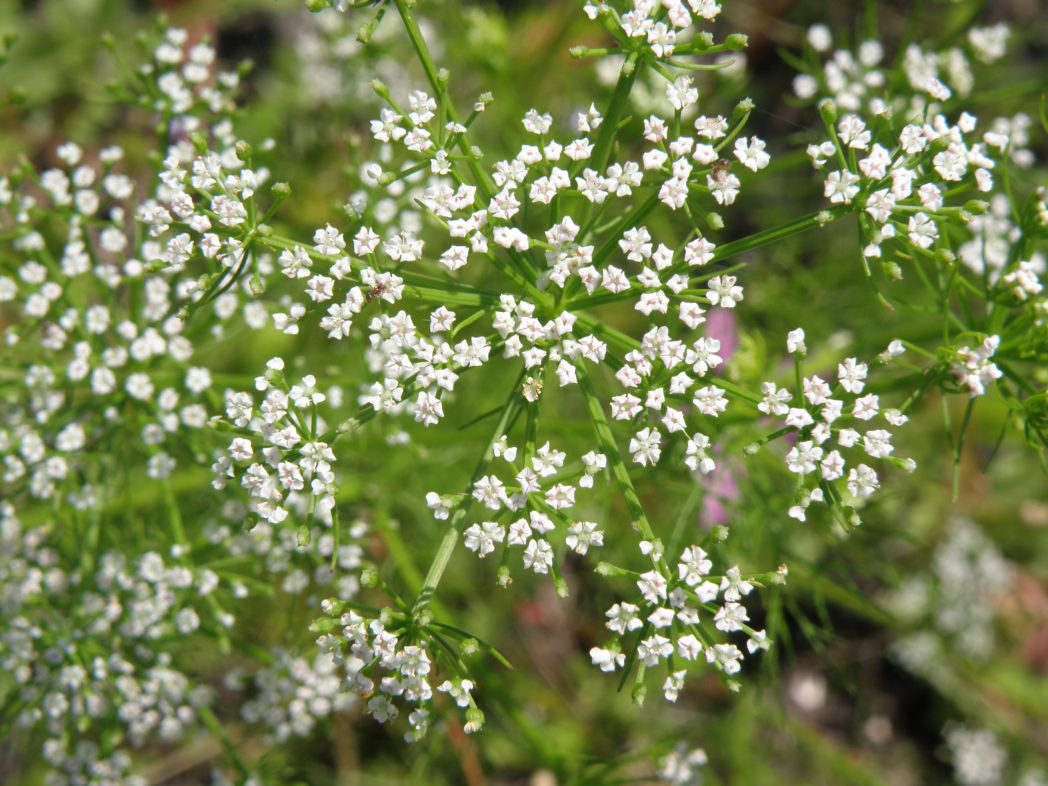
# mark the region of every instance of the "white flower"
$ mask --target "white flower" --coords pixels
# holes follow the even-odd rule
[[[657,463],[661,454],[661,434],[657,429],[645,428],[638,432],[635,437],[630,440],[629,451],[633,457],[633,461],[644,466]]]
[[[437,424],[444,415],[441,400],[435,395],[422,391],[417,399],[415,409],[415,420],[428,426]]]
[[[833,204],[849,204],[859,192],[859,177],[850,172],[838,170],[830,173],[825,182],[824,194]]]
[[[805,332],[801,327],[791,331],[787,335],[787,351],[790,353],[803,355],[806,353],[805,336]]]
[[[695,586],[700,583],[712,568],[712,561],[708,559],[705,551],[697,546],[693,545],[688,547],[682,552],[678,567],[679,578],[689,586]]]
[[[480,524],[475,523],[468,528],[463,534],[465,546],[482,558],[493,551],[495,543],[501,543],[506,535],[503,526],[493,522],[484,522]]]
[[[525,548],[523,559],[524,567],[531,570],[538,574],[547,574],[553,562],[552,548],[547,541],[540,539],[531,539]]]
[[[731,632],[741,630],[743,623],[749,620],[745,607],[738,603],[729,602],[719,609],[715,615],[715,627],[723,632]]]
[[[873,469],[861,463],[857,468],[853,468],[850,472],[847,481],[847,486],[848,490],[853,496],[862,498],[870,495],[879,488],[879,482],[877,474]]]
[[[491,510],[498,510],[501,506],[508,498],[506,494],[504,485],[496,476],[488,475],[481,478],[474,483],[473,496]]]
[[[770,161],[770,157],[765,151],[766,146],[765,142],[757,137],[741,137],[736,139],[734,147],[734,153],[737,159],[746,167],[755,172],[766,167]]]
[[[823,449],[815,445],[812,440],[798,442],[786,455],[786,465],[789,471],[799,474],[807,474],[815,471],[817,462],[823,457]]]
[[[728,401],[724,394],[724,390],[716,386],[706,386],[696,391],[692,402],[700,413],[713,417],[717,417],[719,413],[726,409]]]
[[[698,90],[693,85],[693,79],[689,76],[678,76],[673,83],[668,84],[666,90],[666,97],[675,110],[681,110],[688,106],[695,103],[698,99]]]
[[[613,672],[617,667],[620,668],[624,666],[625,656],[622,652],[615,652],[603,648],[593,647],[590,651],[591,660],[593,664],[599,667],[604,672]]]
[[[855,358],[848,357],[842,363],[838,365],[838,379],[843,389],[850,393],[858,394],[862,392],[868,369],[867,364],[863,363],[858,363]]]
[[[696,433],[687,442],[686,450],[685,465],[690,469],[705,475],[715,470],[715,463],[708,453],[709,441],[708,436]]]
[[[911,216],[908,222],[908,236],[913,243],[920,248],[925,249],[929,248],[939,235],[936,225],[932,219],[923,212],[918,212]]]
[[[741,596],[748,595],[753,588],[751,583],[741,578],[738,566],[733,566],[727,570],[722,578],[719,589],[723,592],[723,597],[726,602],[738,602],[741,598]]]
[[[784,416],[789,410],[788,404],[792,398],[792,394],[785,388],[777,388],[775,384],[771,382],[763,382],[761,385],[761,391],[763,395],[762,401],[757,404],[759,411],[769,415]]]
[[[660,658],[666,658],[673,654],[673,646],[671,642],[668,638],[655,634],[646,639],[642,640],[637,646],[637,656],[649,667],[657,664]]]
[[[603,531],[597,530],[597,523],[584,521],[573,524],[568,530],[568,534],[565,538],[566,545],[580,555],[585,555],[590,546],[603,546]]]
[[[641,574],[636,583],[645,601],[651,604],[656,604],[661,600],[665,600],[667,596],[667,583],[665,578],[657,571],[654,570]]]
[[[608,619],[606,626],[614,632],[621,635],[627,632],[635,630],[642,626],[643,622],[638,615],[639,609],[636,605],[624,602],[615,604],[604,614]]]

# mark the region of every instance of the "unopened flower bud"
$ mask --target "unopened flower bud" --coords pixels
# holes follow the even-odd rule
[[[836,124],[837,116],[837,108],[835,103],[830,99],[826,99],[819,103],[819,110],[824,122],[828,125]]]
[[[903,276],[903,272],[900,266],[895,261],[887,261],[882,263],[882,269],[887,279],[895,281],[902,280]]]
[[[375,93],[381,98],[386,100],[390,100],[390,95],[389,90],[385,83],[381,80],[376,78],[372,80],[371,85]]]
[[[737,103],[733,111],[733,120],[736,122],[741,121],[743,117],[751,113],[755,107],[754,103],[751,98],[745,97]]]
[[[947,249],[942,248],[935,251],[935,257],[937,262],[945,266],[952,266],[956,261],[956,255]]]
[[[748,46],[748,36],[740,33],[730,34],[725,40],[724,43],[727,48],[736,51],[744,49]]]
[[[643,706],[646,696],[647,690],[646,685],[642,682],[638,682],[633,686],[632,693],[632,701],[639,706]]]

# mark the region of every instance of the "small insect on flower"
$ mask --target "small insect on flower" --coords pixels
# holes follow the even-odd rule
[[[731,162],[725,159],[719,158],[711,164],[711,175],[716,177],[727,171],[731,166]]]
[[[388,290],[388,285],[384,282],[378,282],[365,293],[364,298],[366,304],[370,304],[373,300],[384,297]]]

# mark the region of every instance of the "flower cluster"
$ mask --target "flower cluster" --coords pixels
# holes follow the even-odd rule
[[[14,681],[14,697],[28,709],[17,720],[24,731],[37,730],[44,734],[44,760],[79,784],[137,783],[127,772],[128,762],[114,748],[124,740],[136,748],[155,740],[174,744],[197,725],[198,710],[210,703],[210,691],[173,666],[170,644],[203,628],[228,628],[235,622],[218,597],[244,591],[242,587],[224,587],[216,572],[191,567],[187,553],[177,552],[170,561],[151,550],[130,561],[121,550],[109,549],[94,557],[89,545],[79,567],[70,570],[60,537],[22,524],[7,501],[0,510],[0,606],[9,622],[0,638],[0,663]],[[108,721],[116,731],[101,748],[86,728]]]
[[[279,524],[289,517],[289,508],[311,511],[321,521],[330,521],[335,504],[335,476],[331,464],[337,459],[329,443],[320,438],[326,423],[317,415],[317,406],[327,401],[327,394],[319,391],[314,377],[308,374],[297,384],[288,387],[283,379],[284,360],[275,357],[267,363],[267,374],[256,378],[256,389],[266,395],[258,406],[249,392],[229,390],[226,394],[226,418],[243,435],[234,438],[212,467],[215,477],[212,485],[217,489],[223,489],[231,478],[238,478],[238,469],[247,464],[239,473],[240,484],[250,499],[250,511],[271,524]],[[336,388],[333,392],[336,396],[342,392]]]
[[[950,372],[954,375],[958,385],[967,388],[971,397],[983,395],[986,391],[986,386],[1003,376],[1003,372],[991,360],[1000,344],[1000,336],[995,335],[985,338],[977,348],[971,350],[967,345],[957,349],[954,362],[950,366]]]
[[[1008,762],[1008,754],[994,733],[988,729],[970,728],[957,724],[949,724],[945,729],[943,734],[958,783],[962,786],[994,786],[1003,782]]]
[[[684,743],[677,745],[674,750],[659,759],[657,773],[659,779],[678,786],[684,786],[693,782],[697,775],[695,768],[705,766],[708,762],[708,757],[704,749],[700,748],[689,749]]]
[[[594,475],[605,469],[607,461],[605,455],[591,451],[583,456],[581,473],[565,468],[566,453],[553,448],[548,441],[518,465],[518,448],[509,446],[504,435],[494,446],[494,455],[508,463],[514,473],[514,481],[507,485],[494,473],[483,476],[473,484],[472,497],[484,506],[496,520],[473,523],[463,532],[465,547],[482,558],[493,552],[498,544],[521,547],[524,568],[539,574],[557,574],[550,534],[556,532],[558,541],[577,554],[586,555],[591,548],[603,546],[604,533],[594,521],[575,520],[572,510],[576,505],[577,488],[592,488]],[[447,515],[447,506],[453,502],[432,492],[427,500],[438,517]],[[500,582],[508,585],[509,571],[503,567],[500,571]],[[507,518],[518,517],[508,524],[497,522],[503,516]],[[506,560],[504,556],[499,563],[505,567]]]
[[[970,92],[972,80],[967,57],[958,47],[939,54],[923,52],[915,43],[906,50],[903,66],[913,92],[908,104],[897,94],[895,105],[881,98],[886,78],[877,67],[884,55],[880,43],[871,39],[860,46],[857,55],[838,49],[824,67],[818,64],[795,80],[795,90],[801,98],[829,95],[820,107],[829,132],[829,140],[808,146],[808,154],[817,170],[835,161],[824,182],[825,196],[836,205],[860,205],[865,258],[881,258],[886,246],[920,254],[938,246],[944,224],[962,222],[978,237],[990,230],[996,237],[1006,230],[979,216],[987,210],[984,202],[949,207],[944,197],[964,186],[985,194],[995,189],[994,171],[1010,164],[1028,168],[1034,157],[1028,146],[1031,118],[1021,113],[1012,118],[997,118],[976,138],[977,116],[963,110],[952,124],[939,107],[956,92],[962,96]],[[969,32],[973,53],[986,63],[1002,56],[1008,28],[1001,25],[993,28],[974,28]],[[985,252],[978,239],[962,248],[961,257],[977,272],[1002,266],[995,242]],[[816,52],[826,52],[832,44],[828,29],[818,25],[809,32],[808,42]],[[896,118],[903,118],[906,125],[896,125]],[[1034,267],[1043,272],[1043,259]]]
[[[997,614],[997,600],[1012,584],[1013,568],[975,523],[966,519],[958,518],[951,521],[948,535],[933,551],[928,571],[913,576],[886,597],[886,605],[911,631],[893,644],[893,652],[900,662],[917,673],[934,675],[942,669],[943,653],[974,660],[984,660],[991,655],[995,644],[994,622]]]
[[[499,651],[436,616],[436,591],[459,546],[491,565],[501,587],[512,585],[516,547],[525,572],[549,577],[559,596],[569,591],[563,574],[600,553],[595,574],[627,585],[604,615],[609,638],[587,654],[601,672],[634,673],[638,702],[654,669],[666,701],[679,700],[692,664],[705,664],[735,690],[745,657],[769,648],[775,628],[757,629],[754,589],[786,583],[787,567],[760,574],[722,551],[726,525],[700,535],[694,510],[715,500],[727,468],[781,439],[781,454],[766,464],[792,483],[776,503],[787,527],[823,502],[845,532],[860,522],[857,511],[882,485],[884,464],[914,471],[916,462],[896,456],[893,440],[921,395],[932,387],[977,398],[996,388],[1028,426],[1043,417],[1039,379],[1020,386],[1016,362],[1042,359],[1048,307],[1042,282],[1048,205],[1043,187],[1018,208],[1008,174],[1032,163],[1031,119],[1023,114],[982,123],[956,101],[972,90],[971,65],[1002,56],[1007,28],[973,28],[965,44],[937,53],[909,44],[894,87],[878,41],[834,52],[828,29],[811,28],[797,96],[819,98],[828,138],[807,148],[832,208],[742,237],[724,216],[771,163],[770,144],[747,131],[752,101],[716,106],[700,73],[725,68],[746,37],[713,40],[716,0],[597,0],[582,8],[611,38],[602,50],[579,47],[572,54],[603,57],[616,71],[607,103],[524,111],[498,157],[484,159],[476,126],[495,99],[485,92],[461,118],[408,2],[380,3],[356,37],[365,44],[386,16],[400,16],[428,84],[419,90],[395,57],[361,144],[369,155],[338,218],[284,219],[276,213],[290,186],[271,182],[274,143],[247,144],[233,120],[237,73],[216,72],[216,49],[175,28],[150,45],[130,94],[159,132],[146,183],[131,179],[139,152],[62,143],[39,169],[26,162],[0,178],[0,317],[6,350],[0,399],[0,609],[9,623],[0,634],[0,665],[11,679],[4,707],[24,735],[39,735],[53,783],[140,785],[124,748],[177,744],[202,725],[222,737],[210,676],[186,654],[204,639],[252,654],[260,664],[250,676],[233,668],[225,687],[244,692],[238,715],[275,745],[310,734],[337,713],[356,708],[382,723],[406,716],[408,741],[420,740],[452,704],[469,734],[485,723],[470,657]],[[945,318],[938,356],[909,341],[894,340],[875,362],[824,354],[808,359],[803,329],[787,336],[793,374],[735,346],[750,338],[734,328],[761,299],[729,260],[849,214],[857,218],[865,267],[878,258],[894,279],[912,262]],[[935,555],[932,576],[905,586],[893,600],[906,620],[925,618],[971,655],[991,649],[992,596],[1009,581],[1004,559],[963,525]],[[356,481],[349,441],[373,420],[396,456],[448,456],[447,473],[402,487],[395,501],[407,526],[433,527],[442,539],[421,582],[391,527],[364,546],[365,521],[341,525],[348,509],[373,502]],[[237,624],[244,599],[276,596],[320,608],[312,653],[258,644]],[[357,55],[342,17],[329,15],[303,48],[313,50],[319,101],[335,94],[332,61]],[[900,410],[885,404],[913,378],[870,382],[871,370],[905,351],[938,360]],[[706,760],[704,751],[679,748],[658,762],[659,779],[684,784]],[[455,481],[459,460],[490,415],[497,421],[468,481]],[[935,649],[911,638],[896,647],[899,659],[919,672]],[[514,380],[501,407],[484,412],[501,380]],[[398,571],[369,562],[387,545]],[[245,335],[259,338],[244,355],[226,360]],[[346,11],[372,3],[312,1]],[[938,287],[924,276],[923,263],[937,267]],[[972,291],[987,307],[967,308]]]
[[[345,690],[334,660],[330,655],[318,654],[311,660],[294,656],[283,649],[272,654],[272,661],[250,676],[250,682],[258,692],[241,707],[241,715],[247,722],[262,725],[270,742],[281,743],[294,736],[300,737],[307,736],[319,721],[336,712],[345,712],[357,702],[357,695]],[[246,687],[247,681],[241,673],[231,673],[226,683],[240,691]]]
[[[794,443],[785,456],[786,469],[798,476],[799,484],[795,504],[789,510],[790,516],[801,521],[806,519],[806,510],[811,502],[825,502],[840,518],[840,523],[846,528],[861,523],[853,508],[880,488],[878,472],[864,462],[871,459],[890,462],[909,471],[916,469],[914,460],[893,458],[892,431],[885,427],[867,428],[876,417],[892,429],[904,425],[909,418],[897,408],[882,408],[879,395],[865,392],[869,365],[853,357],[845,358],[838,366],[833,385],[817,373],[802,378],[800,360],[807,352],[804,330],[798,328],[788,334],[787,350],[794,355],[798,389],[793,392],[770,381],[761,384],[762,399],[757,407],[764,415],[782,418],[783,431],[792,434]],[[879,359],[879,363],[900,356],[906,349],[896,340]]]
[[[337,599],[327,599],[321,604],[326,616],[315,621],[311,629],[321,633],[316,642],[322,658],[330,658],[343,669],[341,690],[362,698],[366,712],[381,723],[393,721],[401,714],[397,704],[407,705],[409,730],[405,734],[405,741],[414,742],[425,736],[433,720],[434,691],[447,694],[458,707],[466,710],[465,733],[475,733],[483,727],[484,714],[477,706],[471,692],[475,686],[471,680],[457,675],[435,683],[436,664],[431,656],[431,640],[413,634],[405,619],[367,619],[353,609],[353,605]],[[473,648],[467,640],[463,645],[463,654],[469,654]],[[454,633],[449,627],[444,633]]]
[[[884,96],[888,78],[882,66],[885,53],[880,40],[870,38],[860,43],[855,52],[843,48],[833,50],[833,35],[827,26],[818,23],[809,29],[806,38],[807,49],[805,60],[799,64],[803,70],[793,81],[794,92],[799,98],[808,99],[820,95],[832,98],[836,105],[850,112],[868,111],[873,115],[884,115],[888,112],[919,111],[930,100],[943,101],[955,94],[963,97],[970,93],[974,82],[971,67],[972,56],[982,63],[991,63],[1003,57],[1010,30],[1003,24],[987,27],[973,27],[968,32],[967,49],[958,46],[939,52],[928,52],[916,43],[909,44],[902,57],[901,66],[911,93],[908,103],[905,91],[896,91],[888,101]]]
[[[202,42],[184,51],[187,33],[173,28],[156,47],[138,85],[172,138],[153,196],[137,204],[141,191],[121,167],[125,151],[113,145],[92,156],[72,141],[57,147],[57,165],[38,173],[26,165],[0,180],[0,214],[16,257],[0,274],[0,306],[4,314],[5,365],[20,383],[5,399],[0,435],[4,505],[0,514],[0,604],[11,623],[0,640],[0,663],[16,678],[12,695],[25,708],[16,721],[25,732],[43,730],[43,758],[70,783],[139,783],[119,745],[175,744],[197,725],[211,693],[178,665],[179,641],[203,635],[227,642],[254,571],[284,573],[284,591],[297,592],[310,583],[310,574],[291,566],[290,550],[260,532],[242,533],[243,509],[231,501],[221,509],[237,528],[209,521],[202,536],[184,526],[173,479],[209,452],[209,414],[219,405],[210,368],[196,354],[222,335],[240,309],[243,291],[197,276],[191,268],[198,259],[216,259],[230,269],[246,259],[236,233],[263,173],[237,165],[229,116],[237,74],[212,75],[213,48]],[[63,512],[45,527],[23,523],[18,514],[41,502]],[[202,334],[188,325],[191,310],[212,304],[210,332]],[[266,308],[249,301],[242,310],[242,323],[257,328],[266,324]],[[189,136],[219,140],[223,152],[199,158]],[[347,571],[359,566],[359,545],[343,543],[337,561]],[[216,549],[232,559],[220,570],[198,567]],[[264,559],[238,574],[236,560],[254,552]],[[352,597],[358,579],[351,573],[340,579],[339,590]],[[188,194],[199,196],[210,187],[217,192],[198,206]],[[318,583],[331,583],[331,569],[317,574]],[[317,551],[335,551],[329,536]],[[156,499],[160,516],[145,513]]]
[[[832,141],[808,147],[815,168],[822,168],[834,157],[841,168],[832,170],[826,177],[824,191],[831,203],[848,205],[859,199],[863,207],[862,221],[867,242],[863,253],[866,258],[883,256],[882,246],[897,237],[909,241],[908,247],[927,252],[940,239],[942,222],[958,215],[958,208],[945,205],[944,192],[957,188],[953,184],[974,185],[977,191],[990,192],[994,186],[992,170],[998,165],[991,152],[1004,152],[1012,142],[1008,133],[986,132],[981,142],[972,142],[970,137],[978,120],[966,111],[952,126],[942,114],[935,114],[929,122],[908,124],[890,139],[874,141],[871,127],[858,115],[847,114],[832,128]]]
[[[711,574],[713,563],[706,551],[697,544],[683,549],[675,565],[665,559],[660,542],[640,541],[640,551],[652,564],[652,570],[633,575],[638,594],[635,602],[620,601],[608,609],[606,627],[614,634],[607,646],[591,648],[590,655],[592,663],[607,673],[626,666],[628,650],[631,667],[636,659],[648,669],[665,663],[667,675],[661,687],[667,701],[675,702],[685,684],[686,662],[703,659],[728,678],[740,671],[744,653],[733,643],[716,641],[710,627],[723,633],[744,632],[747,636],[746,649],[751,653],[767,649],[771,643],[764,630],[756,630],[748,625],[749,616],[741,600],[763,581],[785,583],[786,567],[769,576],[743,577],[737,565],[726,569],[722,575]],[[603,563],[597,570],[606,574],[631,575],[629,572]],[[644,691],[640,676],[634,697],[642,700]],[[735,680],[728,679],[727,684],[735,691],[740,686]]]

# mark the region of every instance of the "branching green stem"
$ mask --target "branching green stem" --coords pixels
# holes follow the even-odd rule
[[[425,578],[422,587],[412,609],[412,617],[418,619],[427,609],[447,567],[458,539],[460,527],[468,512],[473,500],[471,492],[473,486],[485,473],[494,456],[494,445],[506,431],[524,402],[519,389],[525,377],[523,370],[515,383],[500,417],[486,448],[477,464],[466,491],[449,516],[447,529]]]

